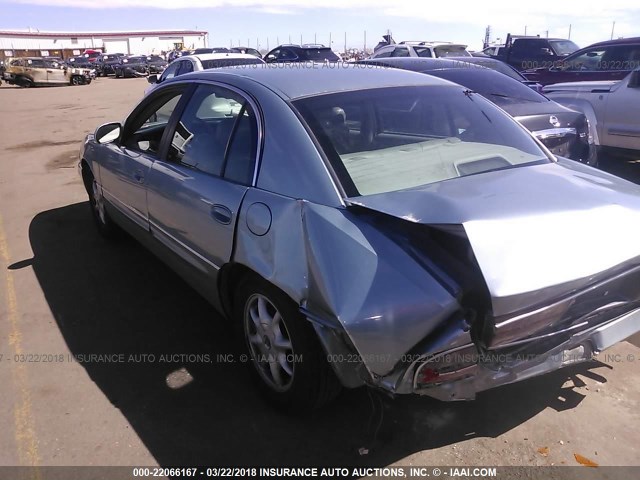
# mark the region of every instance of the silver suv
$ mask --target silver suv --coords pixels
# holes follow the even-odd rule
[[[425,57],[429,58],[446,57],[463,57],[472,55],[466,50],[467,45],[448,42],[432,41],[404,41],[397,44],[392,44],[381,47],[374,52],[370,58],[405,57]]]

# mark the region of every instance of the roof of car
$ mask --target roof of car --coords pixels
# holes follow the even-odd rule
[[[252,65],[251,67],[228,67],[191,73],[176,77],[173,81],[180,79],[195,78],[206,80],[221,80],[221,76],[237,76],[247,78],[265,86],[285,97],[291,99],[330,93],[361,90],[386,87],[403,86],[451,85],[450,82],[409,71],[375,66],[341,63],[319,63],[305,62],[306,63]]]
[[[604,41],[599,42],[592,44],[587,48],[595,46],[619,45],[632,44],[640,44],[640,37],[630,37],[628,38],[623,38]]]
[[[196,58],[202,61],[210,60],[233,59],[254,59],[259,58],[254,55],[232,52],[228,52],[226,53],[216,53],[196,54],[190,55],[184,58]],[[182,58],[181,56],[177,58]]]

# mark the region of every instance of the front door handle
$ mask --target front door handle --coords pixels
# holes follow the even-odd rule
[[[134,173],[133,178],[139,183],[143,183],[144,181],[144,176],[142,171],[140,170],[138,170]]]
[[[222,224],[227,225],[231,223],[232,213],[230,209],[223,205],[217,204],[211,205],[211,214],[214,219],[218,222]]]

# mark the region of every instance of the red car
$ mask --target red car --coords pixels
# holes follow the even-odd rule
[[[640,66],[640,37],[634,37],[600,42],[577,51],[567,57],[550,68],[541,68],[528,70],[523,73],[528,79],[544,85],[559,83],[583,81],[620,80],[627,76],[631,71]]]

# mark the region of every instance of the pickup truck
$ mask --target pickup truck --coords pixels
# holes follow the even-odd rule
[[[569,55],[580,48],[570,40],[558,38],[544,38],[537,36],[517,36],[508,34],[505,45],[495,49],[494,55],[489,50],[489,56],[503,61],[511,65],[520,71],[541,68],[550,68],[561,63]]]
[[[598,147],[610,147],[619,149],[640,151],[640,117],[638,113],[640,109],[640,68],[637,68],[620,81],[605,81],[561,83],[545,86],[542,91],[547,97],[569,108],[583,112],[589,121],[589,141]]]

